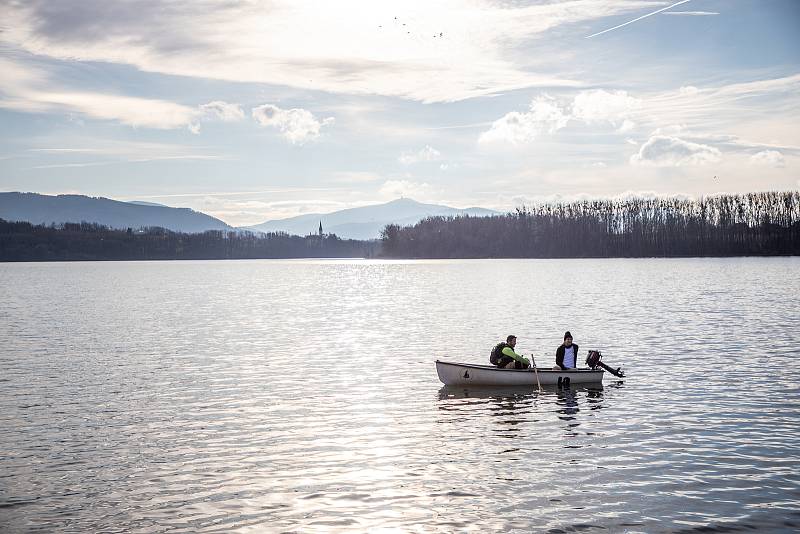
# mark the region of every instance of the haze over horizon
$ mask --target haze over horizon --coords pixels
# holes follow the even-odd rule
[[[421,202],[507,211],[522,203],[641,194],[700,196],[715,193],[797,189],[800,146],[800,3],[790,0],[685,1],[575,0],[548,2],[457,1],[381,3],[353,1],[333,3],[208,0],[198,2],[123,1],[33,2],[1,1],[4,21],[0,33],[0,190],[79,194],[191,207],[235,226],[385,202],[403,195]]]

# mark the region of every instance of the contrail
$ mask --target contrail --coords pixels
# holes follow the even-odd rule
[[[619,25],[588,36],[586,38],[590,38],[609,32],[633,23],[643,19],[686,3],[691,0],[682,0],[669,6],[647,14],[632,20]]]

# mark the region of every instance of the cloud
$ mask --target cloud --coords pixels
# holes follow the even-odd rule
[[[52,113],[65,114],[75,121],[75,115],[98,120],[112,120],[134,127],[161,129],[187,128],[193,133],[200,133],[199,121],[212,117],[227,121],[240,119],[243,114],[237,105],[219,101],[215,101],[196,107],[158,99],[151,99],[114,94],[79,90],[61,86],[44,70],[12,60],[0,58],[0,71],[7,75],[0,78],[0,108],[33,113]]]
[[[387,180],[379,190],[379,194],[383,197],[388,198],[408,197],[419,200],[432,198],[440,192],[427,183],[414,182],[407,180]]]
[[[800,146],[786,145],[782,144],[753,142],[732,134],[704,133],[692,130],[683,124],[656,128],[649,136],[658,136],[679,137],[683,140],[701,144],[706,144],[727,152],[750,153],[757,151],[777,151],[794,155],[800,155]]]
[[[696,95],[699,91],[698,87],[692,86],[682,86],[679,90],[679,94],[683,95],[690,96]]]
[[[32,89],[21,93],[13,94],[5,93],[0,99],[0,108],[23,112],[44,113],[80,114],[88,118],[100,120],[113,120],[129,126],[159,129],[174,129],[192,126],[199,115],[197,109],[168,101],[89,92],[74,92],[59,90],[44,90]]]
[[[680,193],[676,194],[660,193],[650,190],[634,190],[630,189],[619,193],[614,194],[606,193],[599,193],[579,192],[564,194],[557,193],[546,195],[519,195],[515,196],[510,199],[506,199],[501,204],[509,204],[517,206],[524,205],[531,207],[550,204],[567,204],[577,202],[601,200],[618,200],[623,201],[635,199],[666,199],[689,200],[694,198]]]
[[[479,142],[484,143],[502,142],[517,145],[529,142],[544,134],[552,134],[563,128],[571,121],[579,121],[587,124],[608,123],[615,127],[618,133],[626,133],[636,128],[636,123],[630,119],[642,106],[642,100],[629,96],[626,91],[609,91],[598,89],[579,92],[569,104],[560,104],[555,98],[543,94],[531,102],[530,111],[524,113],[513,111],[493,122],[491,128],[480,135]]]
[[[711,146],[692,142],[676,137],[660,135],[654,135],[646,143],[642,145],[639,152],[630,158],[631,164],[640,165],[666,167],[673,167],[701,165],[720,161],[720,150]]]
[[[320,3],[312,0],[275,0],[268,2],[219,0],[199,0],[195,2],[163,2],[155,0],[83,0],[79,2],[54,2],[50,0],[29,0],[4,4],[2,40],[8,47],[67,61],[102,62],[129,65],[142,71],[241,82],[262,83],[338,93],[387,95],[427,102],[457,100],[528,87],[579,86],[580,82],[541,72],[529,55],[518,53],[535,40],[546,46],[548,31],[623,14],[654,4],[650,1],[578,0],[565,3],[536,3],[528,6],[489,0],[388,3],[347,0]]]
[[[336,183],[351,184],[362,184],[376,181],[380,179],[380,175],[372,172],[358,171],[341,171],[333,173],[332,181]]]
[[[52,155],[62,155],[89,154],[107,157],[123,157],[127,159],[139,161],[148,158],[168,159],[181,158],[206,158],[210,155],[196,152],[196,147],[169,143],[140,142],[128,141],[113,141],[105,139],[83,138],[74,138],[64,146],[41,146],[27,149],[27,152],[40,153]]]
[[[135,164],[160,161],[215,161],[231,159],[224,155],[209,153],[199,147],[166,143],[122,141],[111,141],[104,139],[81,138],[77,137],[60,146],[41,146],[28,149],[16,157],[25,158],[34,158],[36,165],[27,168],[38,169],[93,167],[122,164]]]
[[[625,91],[606,91],[602,89],[583,91],[575,96],[572,106],[572,115],[576,118],[587,122],[606,121],[614,123],[620,119],[624,119],[637,109],[641,108],[641,100],[632,97]]]
[[[212,101],[199,107],[201,112],[209,116],[215,117],[225,122],[231,122],[241,120],[244,118],[244,113],[240,106],[222,101]]]
[[[425,147],[414,153],[403,153],[397,160],[404,165],[409,165],[420,162],[436,161],[441,158],[441,152],[430,146],[426,145]]]
[[[153,156],[143,157],[136,159],[113,160],[86,162],[47,164],[34,166],[29,168],[36,169],[66,168],[81,167],[89,167],[109,165],[124,163],[139,163],[170,160],[184,160],[188,161],[197,160],[205,161],[226,159],[222,157],[213,155],[199,155],[165,156]]]
[[[310,111],[301,108],[283,109],[271,104],[265,104],[252,109],[252,116],[261,126],[277,128],[281,133],[283,137],[293,144],[300,145],[320,137],[322,127],[333,124],[335,118],[329,117],[319,121]]]
[[[774,150],[763,150],[751,156],[749,160],[751,164],[767,166],[777,168],[781,168],[785,167],[785,158],[781,152]]]
[[[626,133],[632,131],[637,127],[636,123],[630,120],[625,119],[622,123],[617,129],[617,133]]]
[[[531,102],[530,111],[523,113],[514,111],[493,122],[491,128],[480,135],[479,143],[509,143],[513,145],[528,143],[544,133],[551,134],[566,126],[570,117],[558,104],[555,99],[546,95],[542,95]]]
[[[268,220],[292,217],[308,211],[333,211],[342,207],[342,203],[322,199],[306,198],[302,200],[266,201],[247,199],[239,199],[210,194],[191,202],[194,208],[219,218],[235,226],[245,226],[259,224]]]
[[[661,13],[663,15],[670,15],[693,16],[709,16],[718,15],[721,13],[715,12],[693,11],[666,11]]]
[[[597,90],[583,91],[575,96],[571,109],[572,117],[587,123],[607,122],[616,127],[619,133],[629,132],[636,127],[636,123],[629,118],[642,107],[642,100],[629,96],[627,92],[622,90],[609,92],[602,89]]]

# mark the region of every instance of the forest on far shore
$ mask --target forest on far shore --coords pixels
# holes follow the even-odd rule
[[[0,219],[0,261],[53,261],[227,259],[311,258],[332,257],[372,257],[379,246],[377,242],[343,240],[334,235],[314,235],[302,237],[280,233],[259,234],[248,232],[235,232],[215,230],[201,233],[178,233],[161,228],[131,229],[119,230],[91,223],[67,223],[56,226],[33,225],[26,222],[10,222]]]
[[[515,213],[492,217],[430,217],[410,227],[390,225],[383,229],[381,254],[386,257],[404,258],[529,258],[626,257],[680,257],[778,255],[800,255],[800,191],[723,195],[692,200],[672,198],[639,198],[589,201],[518,208]]]
[[[515,212],[497,216],[429,217],[412,226],[387,225],[379,241],[342,240],[335,235],[296,236],[278,232],[266,234],[236,231],[208,231],[201,233],[180,233],[158,228],[132,229],[113,229],[93,223],[67,223],[49,226],[0,220],[0,261],[159,260],[355,257],[418,258],[552,258],[609,257],[686,257],[800,255],[800,191],[723,195],[693,200],[669,198],[639,198],[589,201],[518,208]]]

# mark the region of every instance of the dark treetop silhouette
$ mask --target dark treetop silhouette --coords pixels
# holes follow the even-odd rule
[[[0,219],[0,261],[134,260],[298,258],[305,257],[367,257],[373,255],[379,244],[375,242],[343,240],[334,235],[293,236],[284,233],[256,234],[245,232],[208,231],[203,233],[178,233],[159,228],[117,230],[91,223],[68,223],[57,226],[36,226],[23,222],[8,222]]]
[[[389,225],[384,228],[381,242],[338,239],[336,235],[293,236],[285,233],[253,234],[248,232],[212,231],[195,234],[178,233],[158,228],[116,230],[92,223],[70,223],[46,226],[0,220],[0,261],[202,259],[228,259],[340,257],[467,258],[502,257],[515,258],[740,256],[745,255],[800,255],[800,192],[766,192],[741,195],[723,195],[699,200],[651,199],[603,200],[518,208],[514,213],[489,217],[430,217],[412,226]]]
[[[430,217],[410,227],[386,226],[382,234],[382,254],[387,257],[442,258],[519,257],[528,258],[597,257],[660,257],[767,255],[800,255],[800,192],[765,192],[740,195],[722,195],[698,200],[652,199],[601,200],[518,208],[516,212],[497,217]]]

